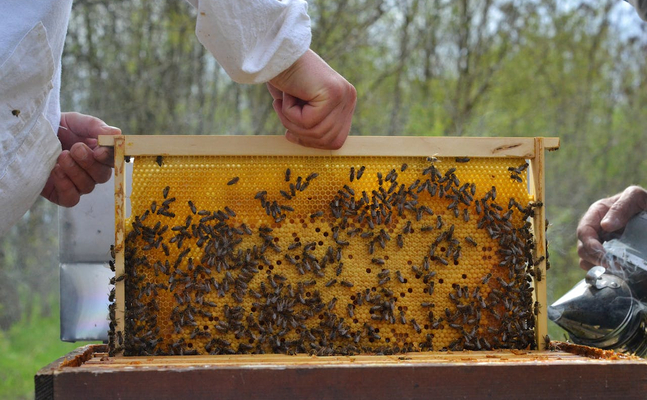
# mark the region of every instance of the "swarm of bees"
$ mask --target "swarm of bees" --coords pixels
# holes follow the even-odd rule
[[[532,202],[526,190],[525,161],[496,159],[443,158],[317,159],[218,157],[163,157],[137,157],[134,168],[132,204],[133,216],[128,221],[125,256],[125,275],[113,278],[113,283],[124,281],[126,292],[124,331],[116,331],[115,304],[110,305],[110,353],[123,351],[125,355],[167,355],[259,353],[342,355],[363,353],[390,354],[413,351],[484,350],[503,348],[536,349],[535,318],[541,311],[532,294],[534,280],[542,279],[529,220],[541,204]],[[187,179],[189,172],[204,177]]]

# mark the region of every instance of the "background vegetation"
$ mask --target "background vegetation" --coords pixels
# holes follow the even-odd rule
[[[577,267],[575,228],[579,217],[593,201],[619,191],[630,184],[646,185],[647,67],[647,26],[626,3],[615,0],[583,1],[525,0],[310,0],[310,13],[313,25],[312,48],[358,88],[358,102],[351,134],[355,135],[508,136],[560,136],[562,149],[547,156],[547,212],[551,225],[548,232],[552,267],[549,273],[549,303],[560,296],[584,275]],[[74,6],[63,61],[62,108],[99,116],[129,134],[282,134],[282,129],[271,108],[271,98],[263,85],[250,86],[234,84],[195,38],[195,11],[185,2],[78,0]],[[0,397],[32,396],[34,372],[76,346],[59,343],[57,310],[57,209],[41,200],[0,243]],[[552,326],[553,336],[562,335]]]

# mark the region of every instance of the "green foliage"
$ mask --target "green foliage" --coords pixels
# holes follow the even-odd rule
[[[78,343],[64,343],[59,340],[58,300],[54,297],[40,300],[52,308],[52,312],[49,316],[43,317],[41,304],[37,301],[33,303],[33,309],[28,313],[24,313],[21,319],[6,331],[0,331],[0,379],[0,399],[22,399],[33,398],[34,392],[34,376],[38,370],[82,345]]]

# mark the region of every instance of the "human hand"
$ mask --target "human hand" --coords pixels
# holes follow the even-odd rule
[[[622,192],[611,197],[599,200],[593,204],[583,216],[577,228],[578,242],[578,254],[580,258],[580,267],[586,270],[602,263],[602,258],[605,253],[602,243],[610,238],[610,234],[624,228],[630,219],[640,212],[647,209],[647,190],[637,186],[630,186]]]
[[[343,145],[349,133],[357,96],[355,88],[316,54],[311,49],[304,54],[294,64],[267,83],[268,89],[274,100],[273,106],[286,130],[286,138],[290,141],[305,146],[326,149],[338,149]]]
[[[117,135],[121,133],[120,129],[109,126],[98,118],[78,113],[72,112],[70,113],[62,113],[58,135],[63,151],[59,156],[41,195],[53,203],[66,207],[72,207],[78,203],[81,195],[90,193],[97,183],[104,183],[110,179],[113,162],[113,152],[111,148],[99,147],[97,139],[98,135]]]

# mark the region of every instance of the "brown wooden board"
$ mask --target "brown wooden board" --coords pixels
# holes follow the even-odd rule
[[[367,399],[491,398],[512,399],[561,398],[615,399],[645,398],[647,391],[647,361],[634,359],[592,359],[564,352],[536,352],[516,351],[419,353],[391,356],[326,357],[267,355],[144,357],[107,357],[107,345],[90,345],[79,349],[40,370],[35,378],[37,399],[100,399],[109,398],[132,399],[200,398],[219,399]]]

